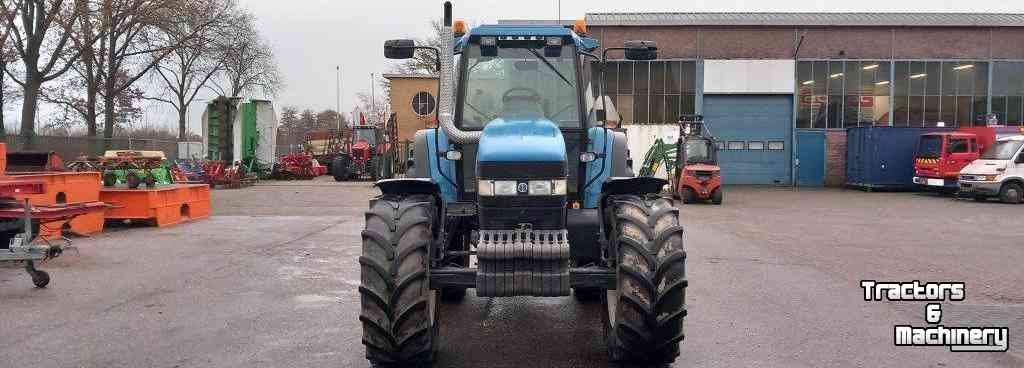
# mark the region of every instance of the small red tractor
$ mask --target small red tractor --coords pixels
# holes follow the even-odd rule
[[[383,129],[377,126],[366,124],[363,118],[360,125],[355,125],[346,134],[342,134],[343,139],[340,152],[331,162],[330,173],[337,182],[369,176],[372,180],[385,179],[393,177],[395,154],[397,147],[397,126],[395,117],[393,113]]]
[[[703,122],[703,117],[699,115],[685,115],[680,117],[679,123],[680,131],[677,143],[676,171],[672,177],[672,187],[675,195],[681,198],[684,203],[695,203],[699,201],[709,201],[719,206],[723,201],[721,170],[717,162],[717,148],[714,138]]]

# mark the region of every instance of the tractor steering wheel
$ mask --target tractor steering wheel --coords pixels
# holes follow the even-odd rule
[[[515,87],[508,90],[503,94],[502,98],[502,102],[507,104],[509,101],[518,99],[522,100],[540,102],[541,98],[540,93],[533,89],[525,87]],[[517,95],[512,92],[524,92],[529,93],[526,95]]]

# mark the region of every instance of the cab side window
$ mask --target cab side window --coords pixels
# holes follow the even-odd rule
[[[970,152],[969,150],[968,139],[951,139],[947,147],[947,153],[965,153]]]

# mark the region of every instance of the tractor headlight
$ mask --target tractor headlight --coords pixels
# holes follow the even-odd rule
[[[493,181],[489,180],[478,180],[478,192],[480,196],[494,196],[494,188]]]
[[[493,195],[502,196],[511,196],[517,194],[517,181],[494,181],[493,184],[494,190]]]
[[[552,195],[552,181],[548,180],[530,180],[529,183],[529,195]]]
[[[567,195],[567,179],[559,179],[557,180],[553,180],[552,195]]]
[[[527,195],[566,195],[567,191],[567,179],[557,179],[553,180],[532,180],[524,182],[505,180],[478,180],[478,194],[481,196],[502,196]],[[521,184],[524,188],[519,188]]]

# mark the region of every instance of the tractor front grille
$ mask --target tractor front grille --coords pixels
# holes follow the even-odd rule
[[[544,178],[562,178],[566,177],[568,171],[565,162],[510,162],[480,161],[477,174],[479,178],[494,179],[521,179]]]
[[[481,207],[479,215],[481,229],[488,230],[509,230],[521,228],[524,225],[529,228],[540,230],[548,230],[561,229],[565,228],[565,206],[561,207],[509,207],[503,208]]]

